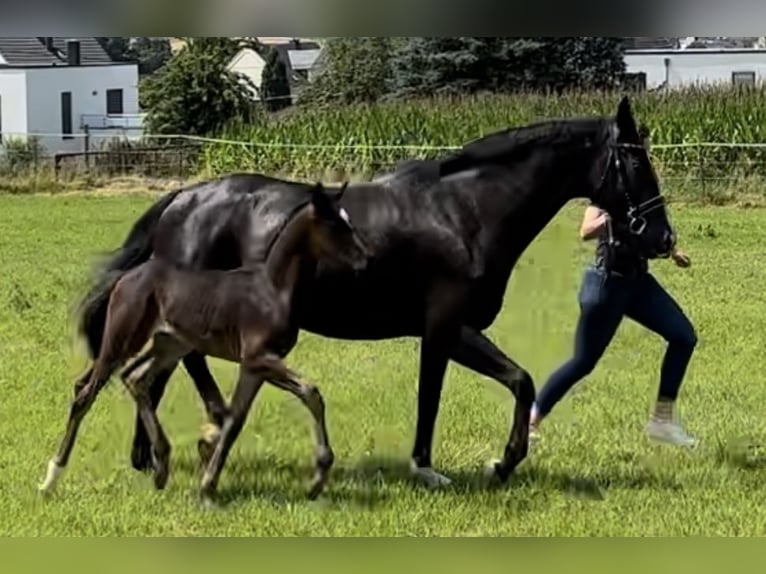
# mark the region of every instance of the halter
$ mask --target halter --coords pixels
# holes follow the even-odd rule
[[[645,201],[636,206],[627,190],[627,186],[623,186],[623,193],[628,205],[628,209],[626,214],[628,219],[628,229],[631,234],[638,236],[644,233],[647,226],[646,214],[664,206],[665,202],[664,197],[660,194]],[[614,165],[618,177],[622,179],[621,161],[617,150],[621,148],[624,149],[633,149],[640,150],[647,153],[646,148],[641,144],[611,142],[609,145],[609,155],[607,159],[607,164],[598,187],[599,192],[604,187],[610,168]]]

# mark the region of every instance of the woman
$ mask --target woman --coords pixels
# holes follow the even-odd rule
[[[662,365],[659,390],[656,404],[646,428],[649,437],[656,441],[680,446],[693,447],[697,440],[688,435],[675,420],[674,407],[686,369],[697,342],[694,328],[679,306],[649,272],[647,260],[636,251],[626,227],[615,224],[603,210],[592,204],[586,208],[580,231],[582,240],[597,239],[596,261],[586,269],[579,294],[580,314],[575,335],[574,356],[554,372],[539,392],[532,410],[530,433],[531,441],[539,440],[539,424],[572,387],[592,371],[608,346],[624,316],[628,317],[663,337],[668,344]],[[680,250],[674,250],[671,257],[675,264],[684,268],[690,265],[690,258]],[[644,145],[649,149],[648,129],[642,128]]]

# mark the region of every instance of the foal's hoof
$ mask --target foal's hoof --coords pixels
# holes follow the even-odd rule
[[[162,490],[166,487],[169,477],[169,460],[166,460],[160,461],[156,461],[154,468],[154,485],[157,490]]]
[[[221,510],[222,506],[215,498],[207,496],[203,496],[200,500],[203,510],[210,511],[214,511]]]
[[[131,465],[136,471],[143,472],[148,472],[152,471],[153,467],[151,452],[151,447],[142,442],[140,443],[134,443],[131,453]]]
[[[199,492],[199,498],[200,504],[204,510],[219,510],[223,508],[217,497],[214,489],[207,487],[203,486]]]
[[[429,488],[434,489],[442,488],[450,486],[452,481],[447,477],[436,472],[430,467],[417,467],[413,462],[411,465],[411,473],[414,478],[420,481]]]
[[[326,473],[318,473],[314,478],[309,489],[308,494],[308,499],[312,501],[316,500],[320,496],[324,490],[329,478]]]
[[[215,446],[207,442],[203,439],[198,439],[198,454],[201,468],[206,468],[211,460],[215,447]]]

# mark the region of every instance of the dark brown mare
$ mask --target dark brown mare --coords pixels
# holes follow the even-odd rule
[[[372,254],[364,271],[320,264],[303,269],[298,280],[294,325],[279,354],[286,356],[297,342],[300,328],[330,338],[366,341],[415,336],[421,340],[417,420],[412,456],[414,474],[433,486],[450,482],[432,468],[431,446],[447,364],[450,360],[498,382],[516,398],[511,430],[502,459],[493,469],[503,481],[527,455],[529,415],[535,392],[531,374],[504,353],[484,333],[500,311],[512,271],[521,254],[565,204],[576,197],[588,198],[603,207],[615,220],[629,224],[649,258],[667,256],[675,240],[649,156],[641,142],[628,98],[622,99],[614,116],[557,120],[501,131],[465,145],[457,152],[432,161],[411,161],[375,181],[350,185],[342,203]],[[99,353],[104,330],[107,300],[117,279],[155,254],[191,269],[229,269],[266,257],[272,238],[296,204],[304,201],[311,186],[255,174],[234,175],[166,194],[143,215],[100,274],[83,304],[79,330],[86,336],[93,357]],[[182,359],[203,400],[210,422],[221,424],[227,407],[201,353],[193,352]],[[145,428],[138,418],[131,461],[136,469],[152,468]],[[173,369],[169,368],[156,378],[151,390],[153,408],[157,407]]]
[[[171,448],[149,399],[149,389],[156,375],[176,366],[181,359],[192,351],[238,363],[240,367],[231,405],[202,481],[202,493],[207,501],[213,497],[226,458],[244,423],[254,398],[265,380],[299,398],[314,417],[317,448],[315,476],[309,492],[311,498],[317,497],[325,486],[334,457],[326,431],[324,402],[317,388],[304,382],[283,364],[279,352],[285,343],[281,339],[290,334],[293,294],[301,268],[321,257],[356,270],[364,269],[367,254],[344,209],[338,205],[346,186],[335,196],[328,195],[318,183],[311,191],[310,201],[299,206],[288,219],[285,227],[277,236],[265,262],[231,270],[192,271],[181,269],[160,257],[154,258],[127,273],[117,282],[109,298],[103,344],[90,370],[87,381],[78,391],[72,404],[65,435],[57,455],[49,462],[47,476],[40,488],[44,492],[50,491],[68,463],[80,424],[102,389],[116,370],[137,354],[151,340],[151,348],[122,372],[122,379],[135,401],[151,442],[156,488],[164,488],[168,479]]]

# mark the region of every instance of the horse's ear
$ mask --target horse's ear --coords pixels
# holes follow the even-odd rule
[[[637,130],[629,98],[626,94],[621,100],[619,104],[616,116],[616,122],[620,135],[624,137],[629,137],[637,135]]]
[[[336,196],[336,201],[340,201],[340,200],[343,196],[350,182],[346,181],[345,181],[340,188],[340,189]]]
[[[312,188],[311,197],[311,202],[317,214],[324,217],[332,216],[334,212],[331,199],[326,193],[323,185],[319,182]]]

